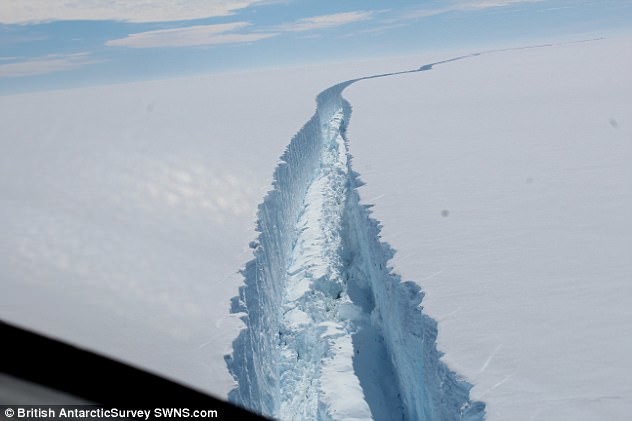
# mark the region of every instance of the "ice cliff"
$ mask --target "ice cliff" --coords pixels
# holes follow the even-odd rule
[[[370,208],[361,204],[357,188],[363,184],[353,171],[345,133],[351,114],[350,104],[342,97],[343,90],[356,81],[397,74],[393,73],[352,80],[330,87],[318,95],[316,113],[292,139],[275,171],[273,187],[258,208],[258,238],[251,245],[255,257],[242,270],[245,283],[231,303],[231,312],[240,315],[246,326],[234,342],[232,355],[226,356],[227,366],[239,385],[228,395],[231,401],[265,415],[282,420],[483,420],[485,405],[469,399],[470,384],[461,379],[442,362],[436,346],[437,323],[422,312],[423,291],[414,283],[402,281],[387,264],[395,251],[380,239],[380,224],[370,216]],[[423,67],[409,72],[429,70]]]

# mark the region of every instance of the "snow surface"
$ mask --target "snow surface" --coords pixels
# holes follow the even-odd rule
[[[0,262],[0,318],[154,371],[224,398],[235,385],[224,360],[243,324],[229,312],[231,300],[244,280],[238,272],[253,255],[248,245],[256,238],[256,207],[271,188],[273,170],[289,140],[314,112],[314,97],[325,87],[366,73],[381,73],[393,67],[389,61],[362,62],[207,76],[5,96],[0,96]]]
[[[0,317],[134,363],[221,396],[231,391],[233,399],[270,414],[282,408],[289,419],[316,403],[321,419],[388,418],[405,412],[410,417],[448,419],[468,406],[468,385],[441,363],[434,341],[436,322],[418,311],[422,291],[409,279],[424,286],[424,311],[438,320],[439,346],[449,367],[474,385],[471,399],[485,401],[489,420],[622,419],[632,410],[630,374],[632,343],[624,335],[632,329],[631,285],[631,101],[629,40],[606,40],[474,56],[452,53],[314,68],[237,74],[0,97],[0,232]],[[355,112],[348,128],[349,108],[336,100],[306,133],[301,148],[288,148],[269,191],[278,155],[313,112],[313,95],[341,80],[408,70],[415,72],[360,81],[344,92]],[[273,281],[263,295],[247,294],[249,272],[262,270],[293,280],[288,290]],[[289,208],[259,219],[259,241],[254,233],[257,205],[275,195],[281,182]],[[360,181],[348,165],[320,166],[326,156],[342,158],[340,139],[348,140],[354,168],[368,184],[357,191]],[[251,375],[250,390],[236,389],[223,360],[236,337],[233,359],[226,360],[236,376]],[[323,126],[334,131],[329,150],[308,141]],[[238,348],[250,331],[263,335],[270,326],[282,328],[269,337],[249,339],[258,352]],[[342,170],[344,203],[324,193]],[[252,256],[243,272],[246,282],[229,315],[229,301],[243,281],[237,272]],[[317,290],[323,299],[306,312],[305,296]],[[318,385],[295,381],[319,370]],[[275,354],[280,332],[289,333],[283,352]],[[309,351],[303,364],[289,364],[302,348]],[[319,393],[300,400],[294,385]],[[362,204],[375,203],[373,216],[385,226],[382,231]],[[295,160],[301,171],[278,177],[292,168],[282,164]],[[281,376],[291,382],[284,388],[270,388]],[[331,317],[313,328],[313,316]],[[337,216],[323,215],[326,200]],[[476,403],[471,416],[478,417],[483,407]],[[249,329],[239,332],[244,312]],[[380,236],[399,252],[389,262],[392,252]],[[253,312],[276,305],[276,312]],[[265,357],[278,354],[274,365]]]
[[[247,244],[255,238],[256,209],[272,182],[272,172],[284,147],[313,111],[315,95],[324,87],[349,76],[349,71],[318,67],[209,76],[0,97],[0,286],[0,318],[142,366],[225,398],[234,383],[223,360],[242,323],[229,314],[230,299],[241,283],[240,269],[252,256]]]
[[[364,204],[375,204],[373,216],[383,224],[383,238],[398,251],[391,263],[403,279],[419,282],[427,294],[422,305],[439,323],[438,343],[449,366],[474,384],[472,398],[486,402],[488,420],[623,420],[632,414],[632,338],[632,183],[632,41],[629,37],[481,55],[433,67],[430,71],[355,83],[344,94],[355,110],[348,131],[353,167],[367,184],[359,190]]]

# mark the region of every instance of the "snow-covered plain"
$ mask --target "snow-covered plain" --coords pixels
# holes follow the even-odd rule
[[[26,94],[0,97],[0,318],[5,319],[139,365],[223,397],[234,385],[223,360],[239,330],[240,322],[229,314],[230,300],[242,281],[238,271],[252,257],[248,244],[253,240],[257,205],[270,187],[272,172],[285,145],[314,110],[314,96],[324,87],[350,76],[347,71],[316,67],[209,76]]]
[[[383,224],[383,238],[398,251],[391,264],[404,279],[417,281],[427,293],[423,303],[426,312],[438,321],[438,343],[450,367],[473,383],[472,398],[486,401],[488,420],[627,420],[632,412],[632,264],[632,43],[628,37],[482,55],[433,67],[431,71],[358,82],[344,91],[354,110],[348,133],[354,168],[366,183],[360,190],[362,202],[375,204],[373,216]]]
[[[315,96],[325,87],[363,74],[384,72],[394,67],[390,62],[374,61],[194,77],[67,90],[0,96],[0,318],[157,372],[224,398],[235,385],[224,360],[243,324],[230,311],[230,301],[244,281],[239,271],[253,256],[248,244],[256,238],[256,208],[271,187],[273,171],[286,144],[314,112]]]
[[[320,417],[365,419],[370,410],[381,419],[398,413],[444,419],[468,408],[467,386],[439,363],[434,341],[434,322],[414,310],[421,295],[414,285],[401,283],[386,268],[389,251],[378,243],[377,228],[357,203],[375,204],[373,216],[384,225],[382,236],[399,253],[388,263],[403,279],[418,282],[427,292],[423,310],[439,321],[439,349],[450,367],[474,385],[472,399],[486,401],[488,419],[618,419],[630,412],[631,96],[629,39],[570,44],[468,57],[429,70],[359,81],[344,91],[354,110],[335,100],[315,122],[327,135],[324,149],[308,160],[291,147],[275,173],[275,191],[266,196],[266,202],[292,204],[276,215],[261,201],[269,189],[277,158],[292,136],[313,114],[315,94],[337,82],[420,66],[460,56],[452,54],[0,97],[0,317],[112,355],[224,397],[234,386],[223,358],[235,339],[237,359],[227,361],[240,383],[241,397],[232,399],[259,410],[267,404],[288,419],[311,406],[319,385],[331,385],[316,402]],[[257,270],[281,274],[292,281],[288,290],[275,283],[263,295],[259,314],[246,287],[228,308],[244,278],[257,279]],[[305,298],[310,293],[324,294],[312,308],[336,315],[332,320],[321,320],[323,330],[306,328]],[[263,336],[268,322],[279,328],[273,337],[244,341],[237,316],[250,311],[250,331]],[[324,346],[322,371],[318,360],[292,365],[298,351]],[[347,138],[355,169],[368,184],[362,188],[340,149]],[[275,376],[289,382],[284,390],[255,390]],[[278,346],[281,353],[246,354],[240,344],[266,351]],[[294,380],[320,370],[315,387]],[[291,258],[286,262],[271,261],[265,253],[281,251]],[[257,205],[260,205],[258,242],[254,233]],[[292,390],[308,394],[308,400],[292,399]],[[248,375],[248,363],[265,361]],[[385,400],[386,385],[398,383]]]

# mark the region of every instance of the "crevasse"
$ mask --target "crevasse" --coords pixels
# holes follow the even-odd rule
[[[239,385],[228,394],[231,401],[262,414],[282,420],[483,420],[485,405],[469,399],[470,384],[461,379],[440,360],[441,354],[436,347],[437,323],[421,311],[423,292],[414,282],[403,282],[387,265],[394,253],[391,247],[380,240],[380,224],[370,216],[370,207],[361,205],[357,189],[362,183],[352,168],[345,131],[351,115],[351,106],[342,96],[343,89],[360,80],[399,74],[393,73],[352,80],[332,86],[317,96],[317,112],[292,139],[274,173],[273,188],[258,207],[258,239],[251,244],[255,256],[243,269],[244,285],[231,303],[231,312],[240,315],[246,326],[234,342],[232,355],[226,356],[227,366]],[[431,64],[419,69],[401,73],[429,70]]]

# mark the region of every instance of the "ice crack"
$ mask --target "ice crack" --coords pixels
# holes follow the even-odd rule
[[[433,66],[467,58],[475,54],[426,65],[414,70],[371,76],[344,82],[326,89],[317,98],[317,112],[293,138],[274,173],[274,189],[267,194],[258,211],[258,240],[253,242],[254,258],[243,269],[245,284],[232,302],[231,312],[241,314],[246,327],[234,342],[232,355],[226,357],[228,366],[239,385],[228,395],[232,401],[262,414],[285,420],[483,420],[485,404],[469,400],[470,384],[456,376],[440,359],[441,355],[436,348],[437,323],[422,313],[420,305],[423,293],[416,284],[403,281],[387,267],[394,250],[380,240],[380,224],[370,217],[369,208],[361,205],[357,189],[362,183],[353,171],[345,133],[352,107],[342,98],[343,89],[360,80],[431,70]]]

